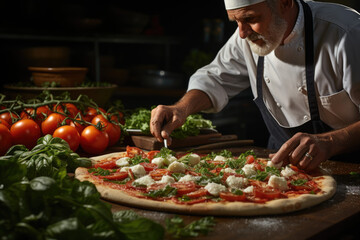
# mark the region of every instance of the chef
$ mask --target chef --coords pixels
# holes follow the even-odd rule
[[[257,105],[260,110],[270,134],[268,148],[277,150],[276,154],[271,155],[273,164],[291,163],[305,170],[312,170],[324,161],[338,155],[355,151],[360,148],[360,15],[354,10],[341,5],[299,0],[224,0],[229,20],[235,22],[238,26],[235,32],[221,49],[213,61],[193,74],[190,79],[187,92],[176,104],[169,106],[160,105],[152,110],[151,132],[160,142],[164,139],[171,141],[169,134],[176,128],[181,126],[188,115],[201,111],[218,112],[222,110],[230,99],[245,89],[251,87]]]

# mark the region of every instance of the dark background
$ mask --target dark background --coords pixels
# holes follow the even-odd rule
[[[112,100],[120,99],[126,108],[147,107],[160,104],[171,104],[178,100],[185,91],[188,78],[197,68],[209,63],[236,28],[236,24],[228,21],[223,0],[143,1],[98,1],[94,0],[80,1],[52,1],[20,0],[18,1],[3,1],[0,5],[0,48],[1,92],[6,93],[5,85],[20,83],[31,84],[29,66],[55,67],[59,66],[88,67],[87,81],[112,82],[120,87],[112,96]],[[268,134],[260,115],[252,100],[252,92],[248,90],[231,100],[228,106],[221,113],[204,115],[214,122],[220,132],[224,134],[237,134],[240,139],[254,139],[257,146],[265,146]],[[162,69],[180,75],[181,84],[174,87],[143,86],[137,79],[139,72]],[[63,48],[68,51],[65,59],[58,58],[50,60],[39,59],[40,53],[29,53],[29,49],[44,47],[57,48],[60,54]],[[100,78],[96,79],[95,60],[95,39],[104,39],[97,44],[100,62]],[[358,9],[360,4],[356,1],[338,1]],[[141,94],[136,89],[142,89]]]

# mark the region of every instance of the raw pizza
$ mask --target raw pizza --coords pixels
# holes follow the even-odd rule
[[[206,155],[199,155],[195,153],[176,155],[168,149],[164,148],[159,151],[144,152],[138,148],[128,146],[126,152],[114,153],[92,158],[93,164],[92,168],[77,168],[74,176],[81,181],[89,181],[93,183],[104,199],[125,205],[153,210],[206,215],[221,215],[244,216],[274,214],[278,214],[295,211],[316,205],[332,197],[336,190],[336,182],[331,176],[318,174],[314,176],[308,174],[291,165],[283,166],[275,166],[269,159],[257,158],[251,150],[238,156],[233,156],[231,152],[224,150],[218,153],[213,153]]]

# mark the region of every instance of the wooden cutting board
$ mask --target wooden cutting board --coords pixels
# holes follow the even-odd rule
[[[192,136],[182,139],[173,139],[171,146],[171,149],[177,148],[181,148],[213,143],[230,141],[238,139],[236,135],[223,135],[220,133],[213,133],[209,134],[203,134],[196,136]],[[154,137],[150,136],[135,136],[134,134],[131,138],[135,146],[147,150],[157,150],[161,149],[164,145],[162,142],[158,142]]]

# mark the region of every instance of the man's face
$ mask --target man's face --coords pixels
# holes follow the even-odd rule
[[[273,11],[269,8],[266,2],[256,4],[246,7],[227,11],[229,19],[238,23],[240,37],[247,40],[253,52],[261,56],[267,55],[281,44],[285,34],[287,27],[287,23],[280,15]]]

